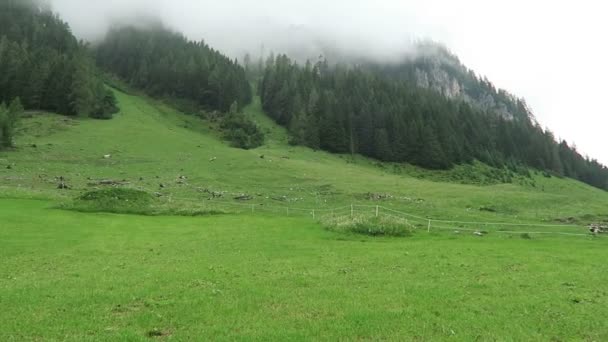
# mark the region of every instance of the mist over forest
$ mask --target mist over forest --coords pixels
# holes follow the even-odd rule
[[[87,3],[71,0],[52,0],[52,6],[69,22],[76,36],[95,42],[101,40],[109,28],[115,25],[136,25],[157,20],[172,29],[183,33],[191,40],[202,40],[234,58],[242,58],[247,52],[253,56],[267,55],[271,52],[288,54],[302,61],[309,58],[315,59],[321,54],[329,54],[335,57],[353,56],[394,61],[415,52],[415,42],[437,36],[429,34],[411,17],[409,8],[394,4],[385,8],[342,1],[327,3],[315,0],[304,3],[269,1],[254,3],[247,1],[216,2],[183,0],[179,1],[150,0],[110,1]],[[345,6],[351,7],[348,11],[344,11]]]

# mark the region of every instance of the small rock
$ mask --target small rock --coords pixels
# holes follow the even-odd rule
[[[104,155],[103,158],[106,159],[110,159],[111,158],[111,154],[106,154],[108,155]]]

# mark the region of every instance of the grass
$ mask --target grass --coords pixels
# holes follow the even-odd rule
[[[264,147],[249,151],[230,148],[210,125],[193,116],[184,115],[160,103],[115,91],[122,111],[111,121],[75,120],[51,114],[42,114],[24,119],[15,150],[0,152],[0,197],[29,197],[53,199],[72,199],[86,192],[103,188],[94,182],[105,179],[119,181],[127,187],[161,195],[165,202],[182,202],[182,207],[208,200],[210,192],[222,193],[224,197],[214,200],[231,201],[241,193],[255,197],[251,203],[306,208],[321,208],[336,207],[355,203],[376,205],[378,201],[365,195],[370,193],[391,195],[381,205],[423,216],[463,220],[534,222],[552,222],[569,219],[585,224],[590,220],[608,216],[608,193],[569,179],[547,178],[537,173],[529,183],[515,181],[510,184],[475,185],[441,181],[445,179],[480,178],[482,183],[488,183],[489,170],[483,166],[465,167],[446,172],[425,172],[413,167],[378,163],[361,157],[338,156],[305,148],[288,146],[285,129],[275,126],[261,111],[259,97],[245,112],[259,123],[268,134]],[[57,177],[63,177],[72,190],[59,190]],[[492,213],[479,208],[493,208]]]
[[[153,216],[166,216],[170,215],[177,216],[200,216],[226,214],[229,211],[215,208],[208,208],[182,207],[181,204],[165,203],[160,202],[151,195],[144,191],[132,189],[111,187],[107,189],[89,191],[74,200],[62,202],[58,207],[62,209],[88,213],[98,213],[103,212],[107,213],[126,214]]]
[[[606,239],[552,237],[529,240],[491,235],[483,236],[417,233],[405,239],[347,235],[326,231],[309,219],[258,216],[158,217],[106,214],[88,214],[50,209],[50,202],[31,200],[0,200],[0,294],[1,341],[43,340],[48,341],[119,340],[142,341],[151,339],[172,340],[480,340],[607,340],[608,327],[602,318],[608,316],[608,292],[605,285]]]
[[[336,232],[347,233],[352,233],[373,236],[387,236],[402,237],[412,235],[413,226],[409,226],[407,222],[403,219],[396,218],[385,216],[376,217],[362,216],[358,216],[351,217],[349,216],[333,217],[326,217],[322,222],[326,229]]]
[[[429,235],[425,222],[413,222],[420,228],[406,238],[364,235],[331,231],[309,218],[310,210],[354,205],[381,206],[381,212],[392,209],[424,217],[464,221],[586,224],[608,218],[608,194],[575,181],[534,174],[529,178],[475,164],[448,171],[426,171],[407,165],[385,164],[357,156],[340,156],[287,145],[287,133],[264,115],[258,99],[245,110],[268,133],[265,145],[250,152],[229,147],[212,125],[150,99],[115,91],[122,111],[113,121],[74,120],[46,112],[23,119],[14,150],[0,152],[0,341],[45,340],[341,340],[608,340],[608,326],[602,321],[608,314],[605,267],[606,239],[601,238],[524,234],[497,234],[502,227],[479,227],[490,233],[479,238],[460,226],[434,225]],[[262,214],[278,207],[281,213]],[[145,215],[98,213],[104,211]],[[70,189],[56,188],[63,181]],[[370,222],[373,229],[383,222]]]

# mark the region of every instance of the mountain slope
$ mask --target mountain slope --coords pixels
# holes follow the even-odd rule
[[[89,116],[108,120],[116,109],[111,92],[107,92],[97,74],[96,67],[85,46],[80,44],[70,30],[69,26],[48,9],[41,5],[39,1],[29,0],[0,0],[0,102],[9,102],[18,97],[27,109],[49,110],[64,114]]]
[[[113,120],[100,122],[86,119],[76,120],[50,114],[38,114],[24,120],[17,141],[17,150],[0,153],[0,187],[2,196],[68,199],[100,185],[88,185],[104,178],[128,182],[128,186],[161,193],[164,199],[187,205],[205,202],[210,195],[205,190],[224,193],[223,197],[215,200],[232,202],[233,197],[243,193],[253,195],[254,199],[247,203],[310,208],[335,207],[353,203],[378,204],[369,193],[386,195],[387,199],[381,204],[420,215],[449,218],[516,221],[551,222],[567,217],[585,221],[605,214],[608,198],[606,193],[575,181],[534,175],[530,178],[514,178],[513,183],[482,186],[433,181],[417,178],[421,174],[430,179],[450,178],[454,176],[468,178],[467,173],[475,175],[476,167],[457,175],[451,171],[425,171],[420,169],[382,164],[359,157],[354,158],[313,151],[309,148],[288,146],[284,129],[266,119],[259,122],[269,134],[268,142],[263,147],[249,151],[231,148],[224,143],[215,129],[199,119],[179,112],[155,101],[114,91],[118,99],[121,111]],[[244,111],[257,120],[263,117],[258,99]],[[57,190],[57,177],[63,177],[72,190]],[[493,207],[493,212],[479,209]]]
[[[404,58],[401,62],[389,63],[364,63],[363,66],[390,79],[407,82],[438,93],[450,99],[461,100],[477,108],[490,114],[498,115],[510,120],[527,120],[532,117],[532,113],[523,99],[517,97],[502,89],[497,89],[488,79],[480,77],[461,63],[457,56],[450,52],[445,46],[432,42],[424,42],[416,45],[416,53],[412,56]]]
[[[551,132],[542,128],[529,113],[525,103],[502,91],[496,91],[489,82],[479,80],[471,73],[466,73],[461,65],[451,75],[444,71],[442,75],[462,76],[470,84],[465,92],[448,94],[430,84],[421,86],[420,79],[427,69],[451,64],[434,64],[441,57],[432,57],[395,66],[386,65],[381,67],[342,65],[330,66],[327,61],[301,66],[283,54],[275,58],[270,58],[259,87],[264,110],[279,124],[288,128],[293,137],[292,143],[337,153],[359,154],[385,161],[410,163],[432,169],[446,169],[478,160],[497,167],[507,166],[515,171],[521,165],[577,179],[602,189],[608,190],[608,169],[596,161],[586,158],[564,141],[557,141]],[[474,92],[483,98],[491,98],[493,105],[488,107],[481,100],[474,100]],[[447,84],[461,84],[446,77]]]

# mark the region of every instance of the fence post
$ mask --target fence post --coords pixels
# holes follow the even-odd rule
[[[313,219],[317,218],[316,217],[315,214],[315,210],[313,208],[312,213]]]
[[[427,232],[430,232],[431,226],[431,221],[429,218],[428,223]]]
[[[354,207],[352,203],[351,206],[351,218],[354,217]]]
[[[377,205],[376,207],[375,216],[378,217],[379,215],[379,206]]]

